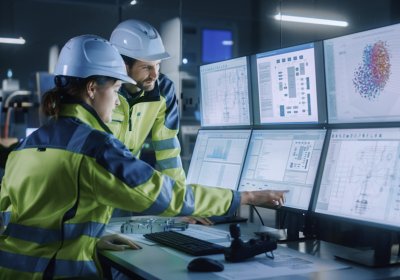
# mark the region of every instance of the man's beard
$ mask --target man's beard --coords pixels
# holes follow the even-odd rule
[[[155,85],[155,81],[150,80],[146,80],[143,82],[137,82],[137,87],[138,87],[143,90],[145,91],[149,91],[153,90]],[[152,81],[150,84],[149,81]]]

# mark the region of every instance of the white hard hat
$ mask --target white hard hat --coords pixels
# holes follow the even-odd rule
[[[95,75],[111,77],[128,83],[137,84],[134,80],[127,75],[125,64],[117,49],[107,40],[95,35],[82,35],[70,39],[64,46],[61,51],[53,73],[56,75],[84,78]]]
[[[161,60],[171,57],[165,50],[161,37],[155,28],[148,23],[143,21],[130,19],[120,23],[114,30],[111,35],[110,40],[111,43],[116,46],[121,55],[124,55],[128,57],[143,61],[150,61]]]

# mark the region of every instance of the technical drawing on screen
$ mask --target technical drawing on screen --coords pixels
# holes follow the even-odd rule
[[[198,184],[215,187],[221,187],[236,190],[238,185],[243,164],[251,133],[251,130],[199,130],[191,160],[188,172],[187,179],[187,184]]]
[[[289,191],[286,196],[285,207],[304,210],[308,209],[320,159],[326,131],[321,129],[310,130],[254,130],[253,131],[245,161],[239,186],[239,191],[268,189],[281,190],[288,189]]]
[[[324,106],[318,106],[319,103],[323,105],[325,92],[324,78],[319,69],[323,69],[321,41],[318,43],[312,43],[256,54],[254,59],[256,63],[257,79],[253,86],[258,94],[254,101],[254,122],[260,124],[299,123],[313,123],[324,122],[322,113]]]
[[[252,119],[252,115],[250,103],[250,88],[248,60],[247,56],[206,65],[200,66],[201,96],[201,126],[205,127],[216,126],[232,126],[251,125]]]
[[[389,26],[335,38],[324,41],[326,84],[328,111],[328,119],[330,123],[388,122],[393,121],[400,121],[400,97],[399,93],[400,81],[400,24]]]
[[[400,128],[370,128],[366,129],[338,129],[332,130],[324,168],[315,203],[315,212],[364,222],[369,224],[373,223],[386,227],[400,229]]]

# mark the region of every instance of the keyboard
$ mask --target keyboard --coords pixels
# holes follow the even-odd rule
[[[213,243],[206,241],[193,237],[174,231],[167,231],[163,232],[159,232],[144,234],[143,236],[148,239],[167,246],[194,256],[202,256],[207,255],[218,254],[223,253],[226,247]]]

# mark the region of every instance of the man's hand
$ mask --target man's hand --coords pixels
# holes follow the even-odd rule
[[[117,234],[112,234],[114,235],[108,235],[101,237],[97,244],[97,249],[104,250],[108,250],[121,251],[127,249],[127,248],[135,250],[141,249],[141,247],[132,241]]]

